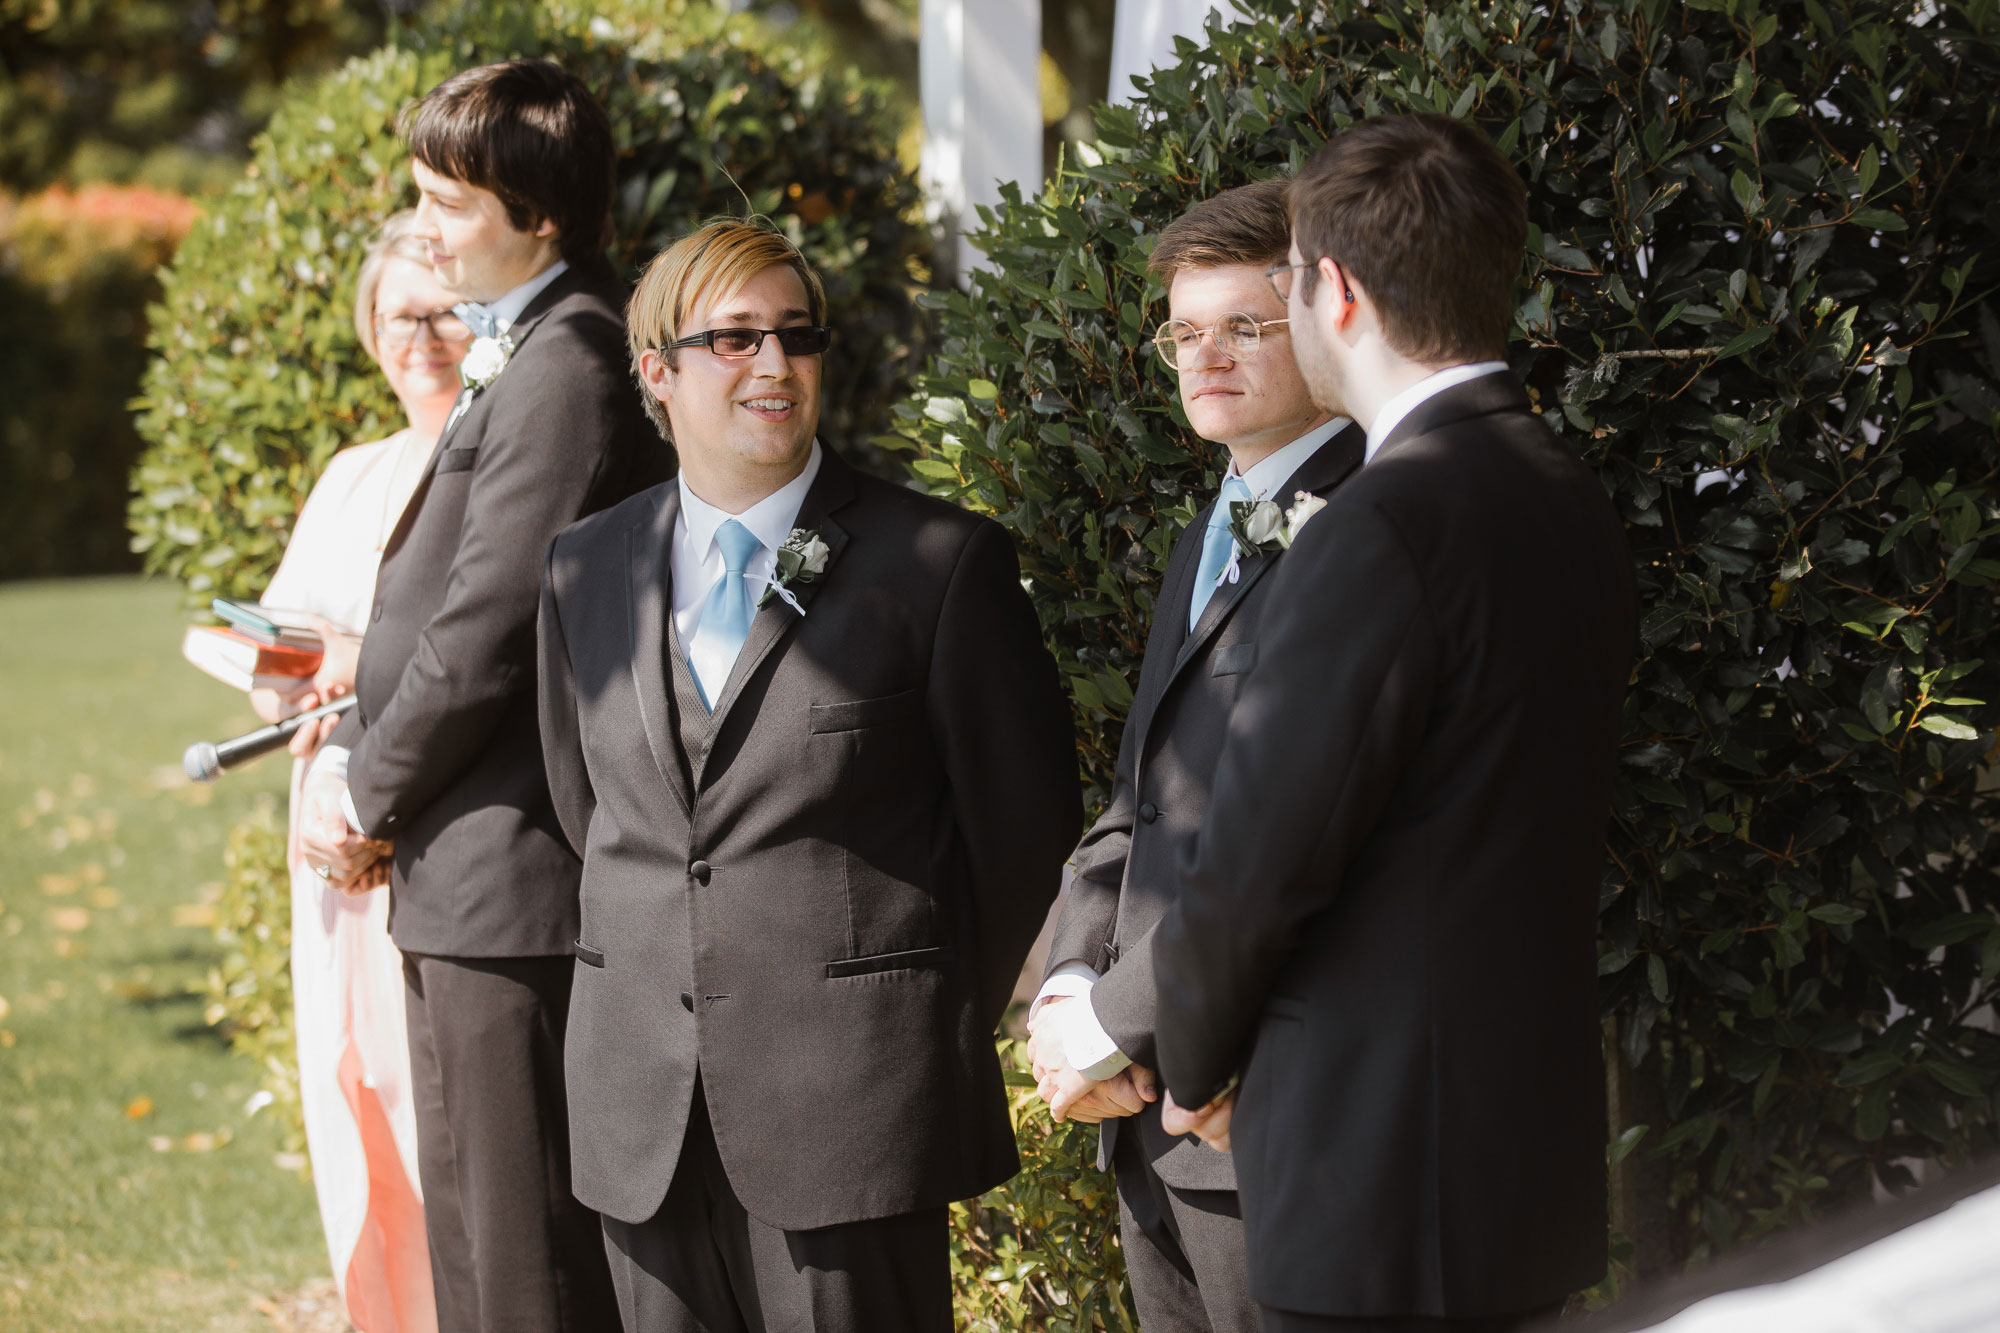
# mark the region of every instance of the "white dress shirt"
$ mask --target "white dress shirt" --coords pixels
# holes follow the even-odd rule
[[[737,515],[706,502],[689,487],[684,471],[677,480],[682,505],[673,532],[670,563],[674,626],[684,653],[692,654],[701,612],[715,582],[725,574],[725,560],[715,536],[721,524],[733,517],[757,538],[761,548],[751,555],[744,572],[754,604],[776,571],[777,553],[791,533],[805,497],[823,462],[820,443],[814,440],[804,470],[791,481]],[[737,655],[733,652],[726,658],[689,662],[702,682],[717,682],[707,687],[710,697],[719,700]]]
[[[1040,1025],[1047,1024],[1057,1033],[1070,1065],[1087,1077],[1101,1080],[1117,1073],[1132,1062],[1104,1030],[1087,998],[1099,974],[1079,961],[1060,966],[1044,983],[1031,1006],[1030,1019]],[[1337,417],[1275,451],[1246,470],[1240,470],[1233,458],[1227,475],[1239,477],[1257,501],[1271,499],[1283,506],[1291,497],[1273,494],[1331,439],[1352,423],[1347,417]],[[1080,997],[1082,1002],[1056,1006],[1040,1017],[1048,1000],[1059,996]]]
[[[559,258],[550,266],[486,306],[495,319],[498,332],[507,333],[535,298],[569,268],[567,262]],[[350,752],[346,747],[324,746],[315,757],[309,773],[326,774],[345,782]],[[350,827],[364,833],[350,793],[343,787],[341,802],[343,813]],[[471,390],[462,390],[444,429],[448,432],[469,407],[473,396]]]
[[[1388,436],[1414,409],[1433,396],[1451,387],[1485,375],[1508,370],[1507,363],[1500,361],[1486,361],[1449,367],[1438,371],[1400,392],[1381,408],[1367,434],[1364,463],[1371,462]]]

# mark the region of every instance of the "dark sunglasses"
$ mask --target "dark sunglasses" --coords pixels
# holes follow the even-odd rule
[[[823,326],[796,326],[777,330],[746,328],[713,329],[673,341],[671,348],[705,347],[718,356],[733,359],[745,359],[757,355],[766,336],[775,336],[787,357],[801,357],[822,354],[830,346],[831,328]]]

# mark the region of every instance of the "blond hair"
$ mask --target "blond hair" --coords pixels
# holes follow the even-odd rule
[[[366,250],[358,278],[354,312],[354,325],[362,347],[379,364],[380,360],[373,326],[380,280],[390,258],[407,259],[429,268],[427,247],[413,235],[416,224],[416,211],[407,209],[393,214],[383,222]]]
[[[678,368],[678,353],[671,345],[692,313],[705,299],[726,300],[762,271],[783,264],[796,271],[806,292],[809,318],[814,326],[827,323],[827,301],[819,277],[796,246],[764,218],[715,218],[665,249],[651,261],[627,304],[628,345],[634,376],[639,379],[645,409],[665,439],[672,439],[665,407],[645,384],[640,361],[645,350],[658,350],[670,368]]]

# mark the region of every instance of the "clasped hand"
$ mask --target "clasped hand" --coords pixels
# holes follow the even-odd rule
[[[301,852],[308,865],[328,867],[328,885],[350,895],[365,894],[387,883],[389,863],[386,859],[394,844],[369,838],[349,825],[341,806],[346,783],[333,775],[309,773],[305,784],[299,830]]]
[[[1059,1123],[1070,1118],[1087,1124],[1136,1114],[1144,1105],[1157,1099],[1157,1081],[1153,1070],[1134,1064],[1103,1080],[1092,1080],[1069,1064],[1056,1023],[1045,1021],[1057,1005],[1077,1002],[1074,997],[1058,996],[1045,1001],[1029,1024],[1029,1052],[1039,1094],[1048,1105],[1053,1119]]]

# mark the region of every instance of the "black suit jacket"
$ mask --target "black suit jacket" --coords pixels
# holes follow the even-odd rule
[[[576,933],[578,866],[549,804],[536,721],[534,634],[541,552],[559,529],[666,476],[671,454],[647,419],[631,381],[623,329],[624,285],[602,260],[563,273],[534,299],[510,331],[516,347],[509,364],[446,432],[385,550],[357,673],[358,703],[332,739],[351,748],[348,785],[365,830],[396,842],[392,880],[391,935],[404,951],[455,956],[529,956],[567,953]]]
[[[761,608],[713,715],[713,738],[698,775],[685,771],[672,705],[670,548],[681,495],[672,482],[563,532],[549,552],[541,609],[542,721],[550,784],[564,831],[583,855],[582,923],[566,1055],[576,1194],[596,1210],[635,1224],[657,1212],[677,1166],[697,1071],[731,1186],[752,1216],[794,1231],[901,1213],[979,1194],[1018,1169],[992,1037],[1082,824],[1069,710],[1003,528],[933,498],[856,473],[828,450],[795,524],[818,532],[832,552],[823,578],[793,586],[804,616],[774,598]]]
[[[1155,1067],[1156,993],[1148,936],[1179,889],[1177,857],[1198,831],[1208,807],[1215,768],[1241,684],[1256,663],[1261,626],[1270,608],[1268,575],[1284,553],[1245,557],[1238,582],[1220,584],[1191,633],[1187,620],[1212,503],[1181,535],[1170,558],[1155,608],[1137,690],[1128,714],[1109,802],[1074,854],[1074,877],[1053,937],[1048,972],[1077,961],[1101,973],[1090,1000],[1100,1022],[1122,1051],[1142,1066]],[[1155,1102],[1131,1120],[1102,1121],[1099,1165],[1108,1166],[1116,1135],[1134,1124],[1161,1179],[1183,1189],[1226,1190],[1236,1188],[1232,1159],[1193,1138],[1166,1135]],[[1351,424],[1319,448],[1270,498],[1288,508],[1299,490],[1327,497],[1360,466],[1366,433]]]
[[[1272,576],[1259,660],[1237,702],[1206,822],[1181,861],[1181,894],[1155,931],[1161,1070],[1178,1103],[1203,1105],[1242,1069],[1232,1133],[1256,1299],[1282,1309],[1343,1316],[1473,1316],[1526,1312],[1600,1279],[1606,1262],[1605,1109],[1596,998],[1594,929],[1619,716],[1636,636],[1634,580],[1622,527],[1597,478],[1539,420],[1511,375],[1493,373],[1424,401],[1303,531]]]

